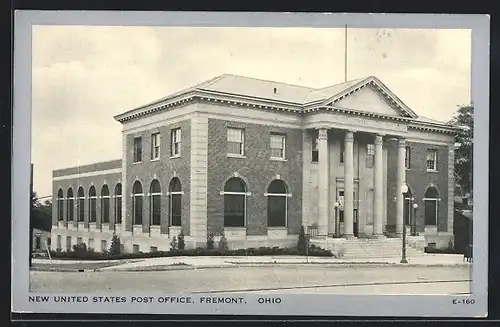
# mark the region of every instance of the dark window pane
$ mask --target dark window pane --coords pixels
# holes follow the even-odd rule
[[[245,192],[245,185],[243,181],[240,178],[232,177],[226,183],[224,187],[224,191],[227,192]]]
[[[244,219],[245,205],[245,195],[229,195],[225,194],[224,197],[224,227],[244,227],[245,223]]]
[[[117,224],[121,224],[122,220],[122,199],[121,197],[117,197],[115,200],[116,205],[115,212],[115,223]]]
[[[171,204],[170,203],[171,211],[171,226],[181,226],[182,208],[182,195],[180,194],[174,194],[170,196]]]
[[[437,201],[431,200],[429,201],[425,201],[425,225],[429,225],[434,226],[432,225],[437,225],[436,214],[437,209]]]
[[[92,198],[91,200],[90,198],[90,222],[96,222],[96,204],[96,198]]]
[[[133,205],[134,203],[134,224],[137,225],[142,225],[142,196],[136,196],[135,195]]]
[[[152,225],[160,225],[161,219],[161,198],[159,195],[156,195],[152,196],[152,211],[151,209],[152,215]]]
[[[271,182],[268,188],[268,193],[279,194],[286,194],[286,187],[285,183],[281,180],[275,180]]]
[[[78,204],[78,220],[79,222],[83,222],[84,220],[85,211],[84,208],[84,201],[86,201],[82,198],[80,198]]]
[[[286,227],[286,196],[268,196],[268,226],[273,227]]]
[[[109,223],[109,213],[110,209],[109,204],[109,198],[103,198],[102,201],[102,222],[105,223]]]

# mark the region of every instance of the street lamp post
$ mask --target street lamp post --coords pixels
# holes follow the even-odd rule
[[[414,203],[413,206],[413,212],[412,229],[412,236],[416,236],[417,235],[416,228],[416,220],[417,216],[416,214],[419,207],[417,203]]]
[[[340,224],[338,214],[338,207],[341,205],[337,202],[334,203],[335,219],[335,234],[338,239],[340,236]]]
[[[403,225],[402,244],[402,255],[400,263],[408,263],[406,256],[406,227],[403,220]],[[402,194],[404,194],[408,192],[408,186],[405,184],[403,184],[401,190]]]

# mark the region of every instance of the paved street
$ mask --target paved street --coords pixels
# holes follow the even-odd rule
[[[47,292],[54,293],[65,292],[106,293],[135,291],[139,292],[200,293],[211,292],[215,293],[234,292],[289,293],[335,293],[378,294],[461,294],[469,292],[469,267],[429,267],[421,266],[403,267],[399,266],[377,267],[364,266],[356,267],[336,267],[321,265],[280,265],[278,266],[207,268],[180,270],[132,272],[119,271],[75,272],[54,272],[32,271],[30,287],[33,292]]]

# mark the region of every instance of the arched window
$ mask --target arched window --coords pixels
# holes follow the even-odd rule
[[[182,220],[182,186],[179,178],[175,177],[170,181],[169,188],[169,197],[170,219],[170,226],[181,226]]]
[[[246,186],[243,180],[236,177],[232,177],[225,183],[224,190],[224,227],[245,227],[246,191]]]
[[[89,222],[92,223],[96,223],[96,215],[97,207],[96,208],[97,201],[96,203],[97,199],[96,190],[94,186],[91,186],[89,190]]]
[[[439,195],[437,189],[434,187],[429,187],[426,191],[424,196],[425,210],[425,225],[432,226],[437,226],[438,206]]]
[[[153,180],[150,186],[150,221],[151,225],[156,226],[161,224],[161,189],[159,181],[155,179],[156,180]]]
[[[115,188],[115,198],[114,202],[115,210],[115,224],[121,224],[122,222],[122,187],[121,183],[118,183]]]
[[[67,194],[67,221],[69,222],[74,220],[74,196],[72,188],[69,188]]]
[[[103,185],[101,191],[101,221],[106,224],[109,223],[110,207],[110,196],[109,189],[107,185]]]
[[[268,206],[267,210],[268,224],[269,227],[287,227],[287,201],[288,197],[286,184],[281,180],[275,180],[270,183],[267,190]]]
[[[64,199],[63,190],[61,189],[59,189],[57,196],[57,217],[58,221],[63,221],[64,219],[63,211]]]
[[[142,225],[143,217],[143,202],[142,204],[143,196],[143,189],[141,183],[138,181],[136,181],[133,186],[132,192],[133,194],[132,208],[133,216],[133,224],[136,225]]]
[[[78,216],[78,222],[84,222],[85,211],[84,204],[85,198],[84,191],[83,187],[80,186],[77,193],[77,204],[78,210],[77,208]]]
[[[404,219],[404,225],[406,226],[410,226],[410,221],[412,206],[412,201],[413,201],[412,197],[412,193],[409,187],[408,190],[406,193],[403,194],[404,203],[403,201],[404,207],[403,213]]]

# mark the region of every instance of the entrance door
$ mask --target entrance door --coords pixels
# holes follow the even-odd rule
[[[358,229],[358,209],[354,209],[353,212],[353,233],[355,237],[358,237],[359,234]]]

